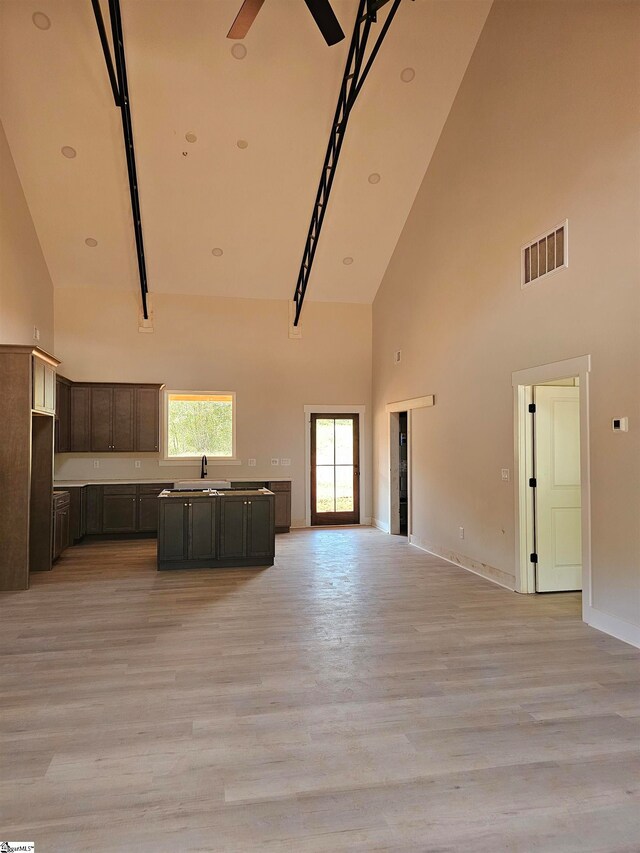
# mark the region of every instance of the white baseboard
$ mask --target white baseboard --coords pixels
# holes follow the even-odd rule
[[[625,620],[589,606],[585,605],[583,608],[583,618],[585,622],[594,628],[618,639],[635,647],[640,648],[640,626],[636,625]]]
[[[387,523],[383,522],[375,518],[371,519],[372,526],[380,530],[385,533],[389,533],[389,527]]]
[[[477,575],[510,591],[515,591],[515,578],[500,570],[488,564],[482,563],[466,556],[432,544],[423,542],[414,535],[409,535],[409,543],[430,554]]]
[[[314,527],[304,519],[292,519],[291,526],[290,524],[291,529],[314,529]],[[371,517],[362,517],[359,526],[372,526],[372,521]],[[327,526],[337,529],[346,526],[344,525]],[[357,525],[346,525],[348,527]]]

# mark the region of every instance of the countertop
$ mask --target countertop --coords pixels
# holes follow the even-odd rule
[[[177,478],[165,477],[163,478],[141,479],[134,478],[124,479],[101,479],[69,480],[54,480],[54,489],[62,489],[76,487],[82,487],[88,485],[126,485],[133,484],[135,485],[174,483],[181,481]],[[253,476],[251,477],[231,477],[219,478],[228,480],[231,482],[292,482],[293,478],[289,477],[259,476]],[[209,479],[215,479],[212,475]],[[188,479],[184,477],[182,479]]]

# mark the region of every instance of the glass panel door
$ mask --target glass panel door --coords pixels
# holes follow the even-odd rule
[[[359,523],[359,419],[357,414],[312,414],[311,422],[311,524],[316,525],[349,524]]]

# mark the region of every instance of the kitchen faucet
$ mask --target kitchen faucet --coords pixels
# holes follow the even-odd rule
[[[201,476],[200,474],[201,479],[204,479],[207,475],[207,456],[203,454],[201,461]]]

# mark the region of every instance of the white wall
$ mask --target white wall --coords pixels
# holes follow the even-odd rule
[[[154,334],[138,333],[138,293],[87,289],[56,289],[56,356],[62,360],[60,372],[75,381],[164,382],[169,390],[237,391],[237,454],[244,463],[240,466],[211,466],[208,473],[214,477],[292,477],[292,517],[295,525],[303,526],[305,516],[304,489],[305,459],[304,404],[363,404],[367,406],[366,447],[371,448],[370,411],[371,379],[371,305],[306,302],[303,313],[301,341],[288,338],[288,303],[282,301],[215,298],[158,294],[152,297],[155,322]],[[166,478],[170,480],[199,476],[199,467],[159,467],[157,454],[121,455],[67,454],[57,457],[56,476],[60,479],[87,478]],[[292,458],[291,467],[271,467],[271,457]],[[363,497],[363,516],[370,516],[370,494]],[[247,467],[247,458],[257,458],[256,467]],[[143,461],[140,469],[133,467],[136,457]],[[92,467],[95,458],[100,459],[100,469]]]
[[[640,143],[638,113],[640,98],[640,3],[560,2],[495,2],[374,305],[374,516],[386,525],[388,492],[387,402],[434,393],[437,405],[414,413],[414,452],[413,529],[418,542],[441,553],[456,553],[491,577],[514,584],[514,484],[501,482],[501,468],[513,468],[512,371],[589,353],[592,357],[590,425],[591,431],[593,602],[598,610],[640,627],[640,211]],[[520,290],[520,246],[566,218],[569,222],[569,267],[524,291]],[[630,432],[614,435],[609,424],[613,416],[629,416]],[[402,348],[402,362],[394,366],[392,354]],[[458,539],[458,526],[465,527],[465,541]]]
[[[53,288],[47,267],[6,138],[3,127],[0,122],[0,344],[35,344],[33,335],[34,325],[40,329],[39,346],[48,351],[53,351]]]

